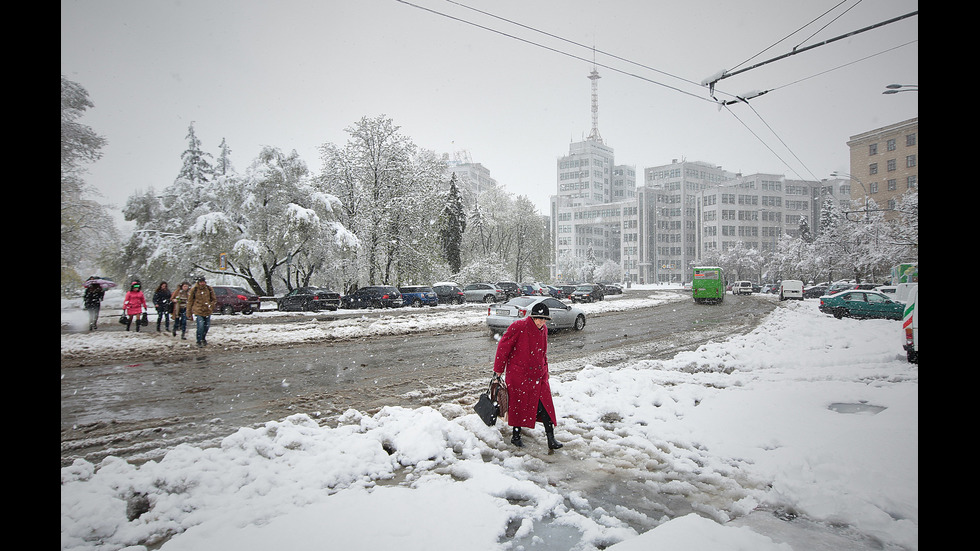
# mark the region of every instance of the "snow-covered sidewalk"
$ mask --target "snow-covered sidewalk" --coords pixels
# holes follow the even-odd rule
[[[905,360],[898,321],[837,319],[818,313],[816,300],[778,307],[753,333],[711,343],[667,361],[634,360],[608,367],[591,366],[552,383],[559,416],[557,435],[567,445],[550,456],[542,442],[533,440],[524,451],[511,447],[501,426],[487,428],[469,408],[455,404],[414,409],[387,407],[372,417],[348,410],[335,428],[323,427],[304,414],[231,433],[216,448],[177,447],[159,461],[136,466],[112,457],[96,465],[80,460],[62,469],[61,524],[62,550],[140,550],[169,538],[160,550],[374,549],[427,550],[589,550],[603,547],[616,551],[640,549],[785,550],[794,548],[733,519],[759,509],[785,512],[829,526],[845,526],[889,549],[918,549],[918,368]],[[604,472],[635,481],[650,495],[688,501],[695,512],[670,519],[657,504],[627,498],[614,507],[597,506],[585,483]],[[642,534],[634,526],[652,527]]]

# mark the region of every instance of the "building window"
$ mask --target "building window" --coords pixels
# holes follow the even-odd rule
[[[910,155],[906,157],[906,167],[908,168],[912,168],[916,166],[916,156],[914,155]]]
[[[896,168],[896,164],[897,164],[895,159],[890,159],[888,160],[887,161],[887,171],[895,171],[897,167]]]
[[[886,143],[886,147],[888,151],[894,151],[896,148],[896,140],[894,139],[888,139]]]
[[[869,175],[874,175],[878,173],[878,168],[877,163],[873,163],[869,165]]]
[[[916,144],[916,135],[917,134],[914,133],[906,135],[906,146],[915,146]]]
[[[887,187],[888,191],[896,191],[897,187],[897,181],[894,179],[891,179],[887,180]]]
[[[877,143],[875,143],[869,145],[869,156],[873,156],[877,154]]]
[[[914,189],[917,185],[917,177],[916,175],[912,175],[907,177],[907,189],[912,190],[910,189]]]

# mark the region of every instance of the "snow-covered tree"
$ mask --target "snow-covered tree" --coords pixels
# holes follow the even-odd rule
[[[382,115],[374,118],[364,117],[346,129],[350,137],[343,147],[327,143],[320,148],[323,165],[320,183],[326,191],[338,197],[342,203],[341,222],[357,236],[360,245],[357,262],[346,267],[346,286],[366,284],[391,284],[409,280],[424,279],[432,270],[434,254],[438,255],[438,244],[433,228],[441,207],[437,194],[438,184],[444,177],[445,167],[431,152],[418,149],[387,116]]]
[[[86,90],[80,85],[62,76],[61,81],[61,264],[62,288],[66,291],[80,288],[81,277],[77,273],[78,269],[93,268],[101,250],[114,244],[118,238],[107,208],[92,198],[98,194],[83,179],[84,165],[100,160],[106,140],[92,129],[78,121],[87,109],[95,107]]]
[[[445,198],[445,203],[439,219],[439,233],[443,256],[448,264],[451,273],[457,273],[461,270],[462,258],[462,242],[464,233],[466,229],[466,215],[464,203],[456,182],[456,176],[455,171],[451,176],[448,193]]]

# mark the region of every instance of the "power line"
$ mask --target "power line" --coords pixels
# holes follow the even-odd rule
[[[695,98],[702,101],[715,102],[713,100],[643,76],[607,65],[567,52],[508,33],[429,8],[403,0],[396,0],[397,2],[463,23],[519,41],[534,46],[597,66],[658,85]]]

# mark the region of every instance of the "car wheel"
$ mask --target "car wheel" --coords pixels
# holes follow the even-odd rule
[[[416,308],[420,308],[422,305],[421,301],[419,299],[415,299],[412,303],[412,306]]]
[[[232,306],[228,305],[227,305],[221,308],[222,315],[223,314],[230,315],[234,315],[234,310]]]
[[[842,308],[839,308],[835,309],[833,314],[836,319],[841,319],[846,316],[848,315],[848,313],[846,309]]]
[[[373,301],[372,303],[372,307],[375,308],[382,308],[383,306],[383,304],[379,301]]]
[[[486,295],[484,298],[484,302],[488,304],[491,303],[495,302],[494,297],[491,295]]]
[[[250,315],[254,312],[253,311],[250,307],[246,306],[247,307],[243,308],[242,313],[244,315]]]
[[[584,329],[586,323],[585,316],[580,314],[581,315],[577,316],[574,324],[574,329],[579,331]]]

